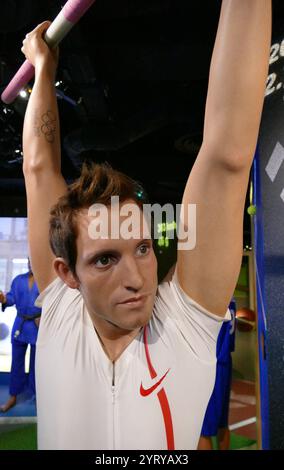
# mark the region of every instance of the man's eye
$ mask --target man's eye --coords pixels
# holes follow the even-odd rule
[[[103,256],[102,256],[96,260],[95,265],[98,267],[103,267],[107,266],[110,262],[111,258],[110,256],[105,255]]]
[[[147,254],[150,249],[151,248],[147,245],[141,245],[138,249],[140,254]]]

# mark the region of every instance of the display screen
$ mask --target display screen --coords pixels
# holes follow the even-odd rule
[[[269,74],[267,80],[267,84],[265,96],[267,97],[274,96],[280,94],[283,100],[284,76],[283,70],[284,48],[284,41],[283,37],[278,41],[273,42],[271,48],[269,66]]]
[[[28,254],[27,231],[27,218],[0,218],[0,290],[5,293],[9,292],[12,281],[17,275],[22,274],[28,271]],[[11,364],[11,333],[16,314],[15,306],[7,307],[3,313],[0,304],[0,372],[10,372]],[[26,355],[26,371],[28,370],[29,356],[28,352]]]

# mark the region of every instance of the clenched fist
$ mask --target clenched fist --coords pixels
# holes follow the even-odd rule
[[[30,61],[37,71],[38,68],[46,67],[49,72],[55,76],[56,70],[58,63],[58,47],[51,50],[44,41],[43,36],[45,32],[51,24],[49,21],[45,21],[36,27],[34,30],[27,34],[23,42],[23,46],[21,50],[29,61]]]

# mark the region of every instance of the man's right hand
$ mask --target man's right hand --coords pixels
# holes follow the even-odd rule
[[[5,294],[1,291],[0,292],[0,302],[1,304],[5,304],[6,302],[6,298]]]
[[[58,63],[58,47],[51,50],[45,42],[43,38],[45,31],[47,30],[51,23],[50,21],[45,21],[37,26],[34,30],[27,34],[23,42],[23,46],[21,49],[27,60],[34,66],[36,70],[41,67],[46,66],[47,70],[55,77],[57,67]]]

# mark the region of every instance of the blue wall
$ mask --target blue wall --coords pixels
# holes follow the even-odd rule
[[[263,442],[263,447],[273,449],[284,449],[284,102],[284,86],[283,57],[279,56],[278,60],[271,65],[270,75],[275,81],[275,90],[265,100],[257,152],[254,167],[255,197],[257,208],[257,214],[255,218],[255,230],[259,329],[260,367],[261,402]],[[282,34],[278,39],[274,39],[274,44],[282,43]]]

